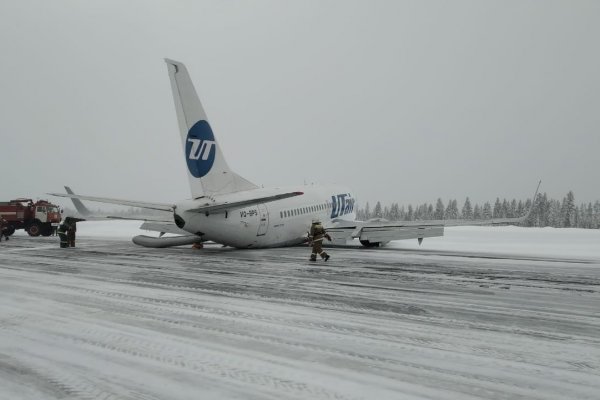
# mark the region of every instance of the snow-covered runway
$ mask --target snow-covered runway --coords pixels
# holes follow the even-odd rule
[[[0,399],[422,399],[517,399],[597,399],[600,392],[600,262],[589,258],[559,257],[528,259],[483,253],[456,254],[410,249],[387,250],[333,249],[330,263],[308,263],[308,248],[239,250],[211,247],[198,251],[187,248],[149,249],[134,246],[128,239],[82,238],[75,249],[58,249],[57,238],[32,238],[20,236],[0,244]]]

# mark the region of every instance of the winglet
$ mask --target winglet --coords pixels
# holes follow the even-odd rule
[[[76,209],[79,213],[81,215],[86,217],[91,215],[92,214],[90,210],[77,198],[71,198],[71,199]],[[72,195],[76,194],[67,186],[64,186],[65,189],[68,194]]]

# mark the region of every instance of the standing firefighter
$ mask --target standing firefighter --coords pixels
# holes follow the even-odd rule
[[[68,236],[69,225],[70,219],[68,216],[60,225],[58,228],[57,232],[60,240],[60,246],[61,248],[65,248],[69,247]]]
[[[310,230],[309,238],[312,244],[312,253],[310,257],[310,261],[316,261],[316,256],[318,253],[325,262],[331,257],[327,253],[323,251],[322,246],[323,239],[327,237],[327,240],[331,241],[331,237],[327,234],[321,223],[318,219],[313,219],[313,221]]]
[[[0,241],[2,241],[2,237],[4,236],[6,241],[7,240],[9,239],[9,235],[7,234],[8,230],[8,222],[2,217],[0,217]]]
[[[68,245],[71,247],[75,247],[76,229],[76,224],[77,220],[73,218],[70,222],[69,229],[68,228],[67,233]]]
[[[76,223],[82,221],[86,221],[83,219],[72,217],[66,217],[63,222],[59,227],[57,231],[58,235],[60,239],[60,248],[75,247],[76,227]]]

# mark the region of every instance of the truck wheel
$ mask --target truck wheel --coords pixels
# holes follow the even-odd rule
[[[41,235],[47,237],[47,236],[51,236],[52,232],[53,231],[51,226],[47,225],[43,225],[45,226],[42,226],[40,231]]]
[[[13,235],[15,231],[15,227],[11,225],[6,228],[5,233],[8,237],[9,236]]]
[[[28,235],[36,237],[39,236],[41,232],[41,229],[39,223],[34,223],[29,227],[28,231]]]

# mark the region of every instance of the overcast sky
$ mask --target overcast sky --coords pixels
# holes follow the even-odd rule
[[[467,195],[478,202],[499,198],[528,198],[541,178],[543,191],[561,199],[569,189],[575,192],[577,202],[600,199],[600,1],[96,1],[19,1],[0,1],[0,158],[1,162],[0,201],[19,196],[44,197],[45,192],[60,191],[66,183],[79,193],[137,200],[168,202],[190,197],[185,164],[164,56],[186,64],[230,167],[249,180],[265,187],[310,182],[347,184],[363,206],[366,201],[417,203],[456,198],[461,205]]]

